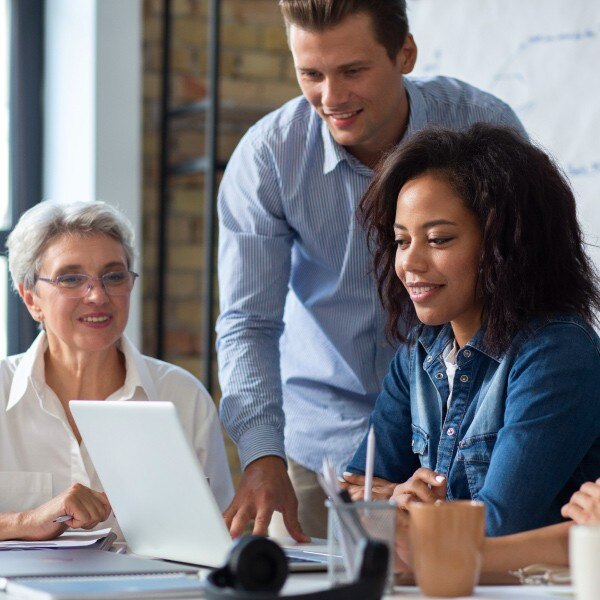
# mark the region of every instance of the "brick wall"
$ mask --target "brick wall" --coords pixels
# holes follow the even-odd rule
[[[276,0],[221,0],[222,26],[221,30],[220,89],[222,112],[218,142],[220,158],[227,159],[248,127],[263,114],[299,94]],[[202,328],[201,319],[201,292],[205,269],[203,262],[203,177],[199,175],[171,178],[169,218],[166,224],[169,240],[165,345],[167,359],[200,377]],[[158,177],[161,74],[162,0],[144,0],[143,131],[143,351],[151,355],[155,353],[156,280],[158,217]],[[209,4],[207,0],[172,0],[173,23],[172,88],[171,106],[203,99],[207,91],[206,75]],[[171,142],[171,154],[175,162],[203,154],[204,134],[200,116],[176,122]],[[230,443],[228,449],[232,465],[236,465],[236,452]]]

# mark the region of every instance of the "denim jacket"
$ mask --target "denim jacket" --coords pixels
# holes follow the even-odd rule
[[[532,321],[516,335],[507,351],[501,357],[491,353],[483,346],[483,328],[459,351],[451,404],[443,420],[449,389],[443,355],[444,349],[453,338],[451,326],[423,326],[415,343],[402,345],[394,358],[371,417],[376,433],[375,475],[394,482],[404,482],[421,466],[447,475],[447,499],[475,499],[485,502],[487,535],[503,535],[555,523],[561,520],[560,508],[583,482],[600,477],[600,340],[592,328],[576,315],[553,315]],[[348,468],[352,472],[365,472],[366,437],[359,447]]]

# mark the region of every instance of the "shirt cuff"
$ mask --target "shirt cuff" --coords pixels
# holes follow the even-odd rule
[[[259,458],[272,455],[282,458],[287,463],[284,445],[284,440],[282,431],[271,425],[264,424],[253,427],[245,432],[240,438],[237,445],[242,470],[245,470],[250,463]]]

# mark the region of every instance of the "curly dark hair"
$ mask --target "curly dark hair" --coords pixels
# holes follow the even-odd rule
[[[478,288],[483,298],[486,327],[484,342],[490,350],[499,354],[506,350],[514,336],[533,317],[556,312],[575,312],[591,324],[596,323],[595,311],[600,309],[599,276],[583,248],[583,237],[576,216],[576,202],[566,178],[548,155],[510,129],[479,123],[462,132],[439,128],[423,130],[393,150],[377,167],[374,178],[360,202],[357,216],[367,231],[373,258],[379,296],[388,313],[386,332],[390,339],[407,342],[406,332],[419,323],[412,303],[394,268],[396,248],[393,229],[398,194],[405,183],[427,172],[443,177],[479,220],[482,229],[483,246],[479,264]]]

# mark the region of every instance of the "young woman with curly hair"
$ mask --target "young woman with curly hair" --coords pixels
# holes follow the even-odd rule
[[[554,162],[540,149],[510,130],[479,123],[464,133],[439,128],[418,133],[383,160],[359,208],[372,245],[379,293],[388,313],[387,333],[400,344],[370,420],[377,437],[374,496],[394,497],[404,509],[414,501],[432,502],[438,499],[476,499],[485,502],[488,536],[504,535],[561,522],[561,507],[583,483],[600,477],[600,341],[593,328],[595,311],[600,308],[598,277],[585,253],[572,190]],[[355,497],[362,496],[366,439],[347,468],[346,485]]]

